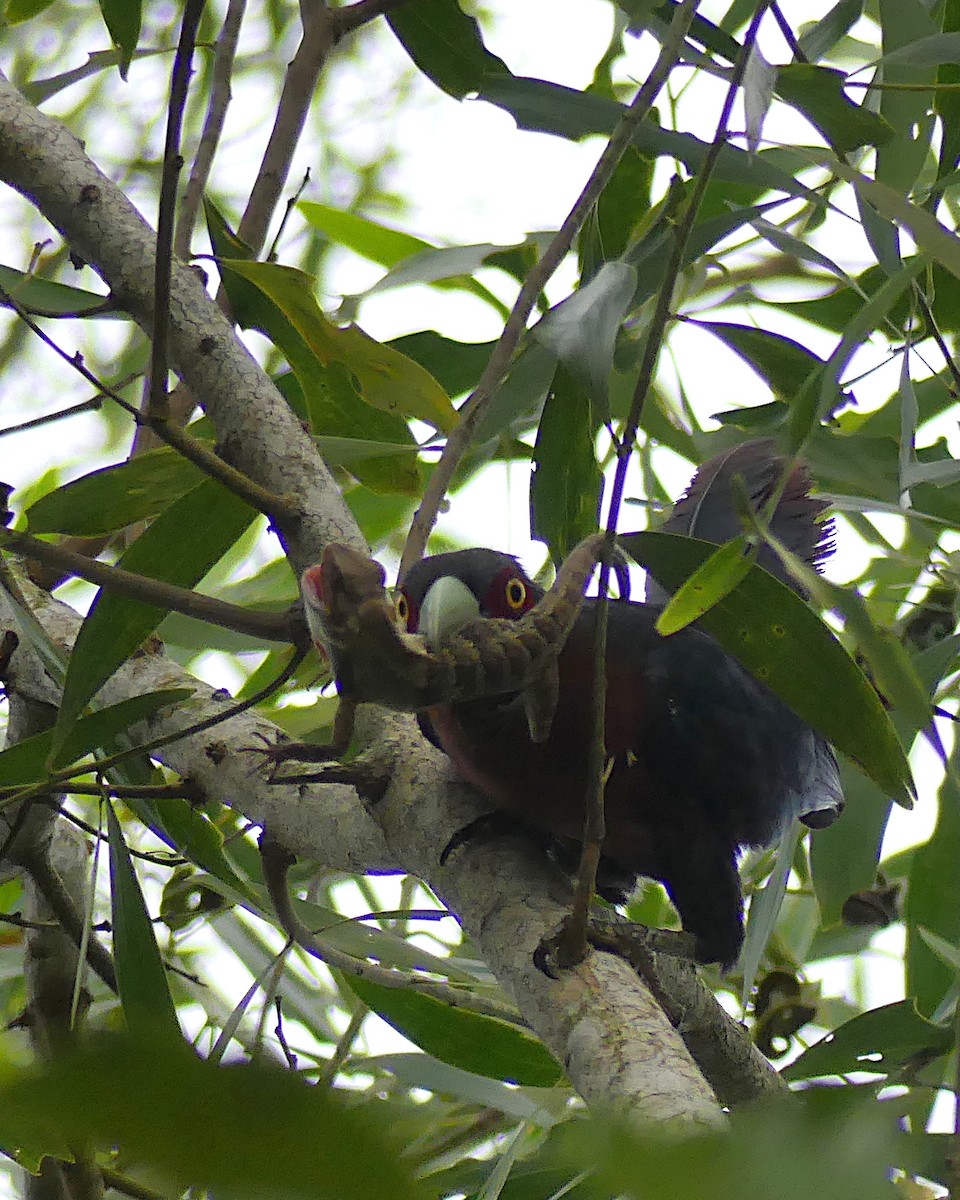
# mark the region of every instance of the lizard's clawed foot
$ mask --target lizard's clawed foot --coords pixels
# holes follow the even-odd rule
[[[648,975],[653,955],[662,954],[697,962],[695,937],[683,931],[652,929],[639,923],[607,919],[594,914],[589,917],[585,932],[587,945],[596,949],[616,954],[626,960],[644,977]],[[582,941],[574,937],[571,918],[566,917],[555,934],[542,939],[533,956],[536,967],[553,980],[559,978],[559,971],[574,966],[583,959]]]
[[[278,769],[284,762],[332,762],[339,758],[341,752],[338,746],[288,741],[271,742],[265,735],[258,733],[254,735],[262,741],[262,745],[241,747],[241,752],[261,755],[262,761],[253,769],[259,769],[264,766],[269,767],[269,782],[279,784],[319,781],[324,776],[317,772],[315,776],[302,774],[282,776],[278,774]]]

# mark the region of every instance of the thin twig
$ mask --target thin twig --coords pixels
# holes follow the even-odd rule
[[[617,463],[612,484],[598,584],[598,602],[595,609],[593,697],[594,725],[588,777],[591,781],[585,817],[582,853],[573,910],[561,937],[560,961],[577,962],[586,954],[589,901],[594,892],[601,847],[595,833],[604,830],[603,806],[606,775],[605,722],[605,674],[608,616],[608,595],[613,546],[629,463],[637,437],[643,406],[652,382],[670,314],[674,288],[683,265],[685,251],[703,197],[727,137],[730,117],[761,18],[773,0],[761,0],[749,27],[733,70],[713,141],[706,154],[683,215],[677,225],[670,260],[667,264],[646,338],[644,352],[628,416],[617,449]]]
[[[107,590],[262,640],[291,644],[309,645],[309,635],[302,620],[298,621],[289,611],[280,613],[247,609],[197,592],[132,572],[20,532],[0,529],[0,546],[63,572],[77,576]]]
[[[192,234],[214,158],[218,148],[231,98],[231,80],[240,30],[246,7],[246,0],[230,0],[217,42],[211,72],[210,88],[204,125],[188,181],[183,192],[177,224],[174,246],[175,255],[185,261],[189,258]]]
[[[682,0],[665,37],[656,64],[619,122],[578,199],[542,257],[526,278],[498,341],[473,392],[461,408],[459,422],[449,435],[442,454],[433,471],[421,502],[414,516],[404,549],[399,572],[401,581],[410,566],[422,556],[450,482],[470,444],[495,388],[499,383],[526,328],[528,318],[541,291],[569,251],[574,239],[590,213],[679,58],[685,35],[694,15],[699,0]]]
[[[150,383],[148,411],[153,421],[167,420],[168,325],[177,188],[177,183],[183,163],[180,154],[180,141],[197,31],[205,0],[185,0],[180,36],[172,71],[160,189],[154,275],[154,302]]]
[[[352,31],[402,5],[407,0],[356,0],[356,3],[331,11],[331,18],[339,36]]]
[[[272,696],[295,672],[306,657],[306,651],[298,647],[278,675],[256,693],[212,716],[181,729],[99,759],[94,766],[102,773],[136,755],[149,754],[184,738],[195,736],[246,712]],[[69,790],[73,776],[90,773],[91,765],[66,767],[53,773],[46,779],[26,786],[12,795],[0,799],[0,811],[54,790]],[[7,838],[8,844],[12,841],[17,828]],[[0,860],[4,856],[5,846],[0,848]],[[21,811],[27,810],[25,804]]]
[[[102,394],[122,407],[139,426],[149,428],[164,442],[190,461],[207,475],[214,479],[280,526],[301,519],[301,508],[296,498],[272,494],[221,458],[212,447],[191,435],[169,420],[154,421],[97,378],[85,365],[80,354],[69,355],[39,326],[8,291],[0,284],[0,301],[13,308],[32,332]]]
[[[300,9],[303,33],[299,47],[287,70],[272,131],[254,185],[237,231],[239,237],[257,256],[264,246],[268,227],[286,184],[293,156],[314,96],[321,70],[337,39],[337,33],[328,6],[315,0],[301,0]]]

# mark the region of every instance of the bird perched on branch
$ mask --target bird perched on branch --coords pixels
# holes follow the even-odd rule
[[[664,883],[686,931],[694,935],[698,960],[735,963],[743,939],[743,901],[737,866],[738,848],[770,843],[795,817],[816,829],[834,821],[844,804],[832,747],[707,634],[693,626],[665,638],[654,627],[667,597],[655,584],[647,586],[648,603],[611,600],[606,658],[605,737],[609,771],[605,789],[606,832],[597,889],[609,899],[622,900],[642,874]],[[516,694],[437,705],[419,714],[424,733],[449,756],[458,774],[504,812],[571,857],[582,834],[591,731],[594,601],[587,601],[559,657],[559,701],[548,738],[532,741],[521,698]],[[478,548],[429,557],[410,568],[397,601],[409,629],[431,641],[475,616],[521,617],[543,594],[510,555]],[[747,442],[703,465],[663,528],[721,543],[742,532],[735,505],[735,477],[757,511],[777,491],[789,460],[779,457],[771,441]],[[773,534],[796,555],[817,566],[830,551],[829,526],[820,521],[826,504],[810,496],[808,474],[800,465],[788,476],[769,524]],[[762,547],[759,564],[800,592],[772,550]]]

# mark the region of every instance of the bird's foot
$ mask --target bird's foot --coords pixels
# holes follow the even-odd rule
[[[488,839],[492,837],[515,834],[530,835],[531,831],[526,824],[514,816],[501,810],[491,810],[475,818],[457,830],[448,841],[440,855],[439,864],[444,867],[452,854],[474,839]]]
[[[611,920],[592,913],[583,932],[587,945],[595,949],[614,953],[626,960],[642,976],[649,977],[653,954],[664,954],[693,962],[697,961],[695,937],[685,932],[649,928],[641,924],[617,919]],[[573,926],[573,918],[567,916],[556,933],[542,940],[534,953],[534,962],[538,969],[551,978],[558,978],[558,972],[576,965],[585,956],[579,949],[583,944]]]

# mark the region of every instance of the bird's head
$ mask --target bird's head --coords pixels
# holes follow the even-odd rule
[[[421,634],[431,646],[437,645],[443,638],[477,617],[516,619],[533,607],[542,594],[542,589],[532,582],[513,557],[487,548],[471,549],[432,556],[418,562],[410,569],[396,596],[397,611],[408,632]]]

